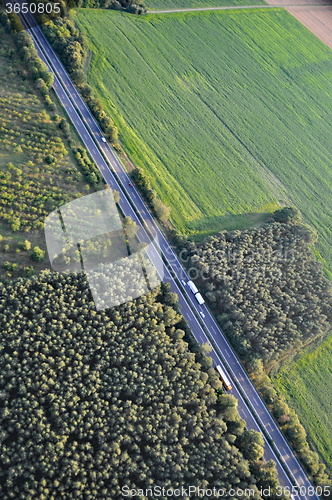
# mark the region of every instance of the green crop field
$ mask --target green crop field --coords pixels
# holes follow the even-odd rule
[[[261,5],[266,3],[262,0],[198,0],[147,0],[144,2],[148,10],[155,10],[160,9],[164,10],[173,9],[182,9],[204,7],[234,6],[241,5]]]
[[[328,48],[283,9],[258,9],[138,16],[115,12],[84,9],[77,11],[76,20],[87,33],[93,57],[90,62],[88,80],[119,127],[121,140],[134,163],[143,167],[162,200],[172,207],[172,222],[183,231],[201,234],[221,229],[225,223],[229,225],[230,215],[251,214],[255,222],[259,213],[271,210],[278,204],[295,204],[319,233],[319,249],[331,270],[332,254],[332,116],[330,112],[332,91],[332,51]]]
[[[273,380],[278,389],[284,394],[290,406],[294,408],[301,421],[305,427],[310,442],[321,456],[329,469],[329,474],[332,474],[332,423],[330,417],[332,413],[332,400],[331,396],[332,378],[332,335],[316,350],[305,355],[289,368],[282,370],[277,377]]]

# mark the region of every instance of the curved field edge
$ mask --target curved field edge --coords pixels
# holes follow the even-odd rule
[[[87,34],[94,57],[91,64],[88,79],[120,127],[121,139],[135,164],[143,167],[163,201],[172,206],[172,222],[186,232],[201,231],[205,223],[210,228],[212,221],[226,216],[262,212],[268,207],[288,203],[297,205],[319,233],[319,250],[329,266],[332,255],[332,174],[329,161],[332,151],[332,122],[327,110],[332,92],[332,52],[320,41],[283,9],[242,10],[141,16],[137,17],[115,12],[83,10],[77,12],[76,19]]]
[[[290,367],[284,368],[272,381],[277,388],[285,397],[289,405],[295,410],[307,432],[309,442],[320,455],[327,465],[330,475],[332,471],[332,424],[330,416],[332,413],[332,400],[331,396],[332,378],[332,334],[314,351],[306,354],[299,359]]]

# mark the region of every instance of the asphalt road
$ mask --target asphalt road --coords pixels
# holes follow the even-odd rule
[[[55,76],[53,87],[73,124],[104,178],[111,188],[120,192],[120,205],[124,214],[131,217],[140,227],[138,236],[141,241],[150,241],[150,240],[133,207],[137,210],[144,223],[153,235],[157,235],[160,248],[174,274],[180,280],[190,280],[185,270],[147,209],[142,199],[134,187],[129,187],[130,180],[109,145],[102,141],[103,134],[91,114],[39,27],[35,25],[32,16],[28,14],[23,17],[35,27],[31,30],[39,55],[47,64]],[[151,258],[157,264],[157,268],[163,266],[164,280],[170,282],[173,291],[178,295],[182,314],[188,322],[196,339],[200,343],[206,343],[208,339],[205,332],[193,311],[203,311],[205,319],[200,318],[222,354],[223,360],[213,348],[211,355],[215,364],[221,364],[229,374],[233,388],[230,392],[238,399],[238,409],[240,416],[246,420],[248,428],[260,431],[257,420],[265,430],[277,449],[286,467],[294,479],[294,484],[301,488],[301,498],[318,500],[319,496],[308,494],[308,489],[311,484],[286,441],[247,375],[231,347],[213,318],[205,304],[199,305],[188,287],[184,287],[185,295],[173,278],[166,266],[162,263],[156,252]],[[280,463],[268,441],[264,437],[265,445],[265,460],[273,459],[276,463],[280,484],[292,488],[292,483]],[[249,409],[242,395],[243,393],[255,411]],[[111,169],[115,171],[122,185],[122,188],[116,180]],[[126,198],[124,191],[130,199],[131,203]],[[234,383],[235,379],[240,390]]]

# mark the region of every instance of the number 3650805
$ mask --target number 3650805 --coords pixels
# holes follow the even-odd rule
[[[14,4],[8,3],[6,5],[6,11],[8,14],[11,13],[19,14],[20,13],[26,14],[27,13],[35,14],[36,13],[41,14],[45,13],[49,14],[53,12],[59,15],[60,11],[60,3],[47,3],[42,2],[38,3],[21,3],[23,4],[15,3]]]

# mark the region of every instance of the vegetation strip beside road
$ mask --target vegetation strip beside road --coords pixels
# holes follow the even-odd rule
[[[60,204],[68,202],[90,189],[81,170],[90,169],[85,162],[91,163],[79,142],[76,133],[71,130],[54,95],[42,81],[51,82],[49,70],[41,61],[32,45],[31,38],[24,33],[15,36],[16,47],[10,34],[1,33],[0,66],[0,107],[2,111],[0,121],[0,142],[2,150],[0,155],[1,219],[0,230],[1,236],[0,273],[3,277],[13,279],[19,276],[30,276],[50,265],[44,259],[46,247],[44,233],[42,229],[45,216]],[[1,16],[2,25],[8,30],[5,16]],[[27,70],[25,64],[30,65],[31,73]]]
[[[331,393],[332,381],[331,364],[332,366],[332,334],[319,347],[315,346],[315,350],[307,349],[308,352],[297,359],[291,366],[288,364],[273,378],[273,382],[279,391],[283,394],[287,401],[295,410],[301,420],[305,425],[308,436],[309,443],[320,453],[327,465],[329,471],[332,471],[332,425],[330,417],[332,413],[332,398],[326,395]]]

